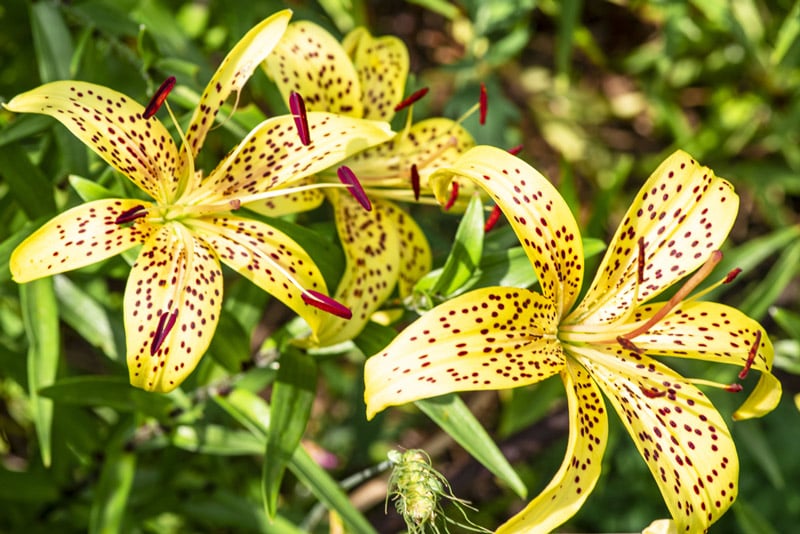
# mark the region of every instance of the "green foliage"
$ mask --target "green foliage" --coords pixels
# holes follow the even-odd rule
[[[448,476],[455,496],[473,501],[476,524],[497,525],[521,505],[518,495],[536,495],[560,464],[566,434],[560,385],[556,380],[502,394],[478,392],[392,409],[367,423],[363,403],[363,360],[386,345],[397,329],[432,304],[472,288],[494,285],[533,286],[537,282],[530,264],[506,223],[483,234],[484,207],[476,198],[461,218],[424,205],[410,209],[432,243],[434,268],[410,299],[387,302],[387,316],[401,317],[393,327],[371,322],[354,342],[307,354],[288,343],[302,328],[287,310],[244,279],[226,278],[224,309],[210,353],[183,387],[167,395],[148,393],[128,386],[121,300],[133,253],[74,272],[20,286],[12,281],[8,266],[12,250],[48,218],[84,200],[134,194],[131,185],[50,118],[0,111],[0,531],[180,532],[197,531],[324,532],[342,523],[352,532],[397,531],[404,525],[396,515],[383,516],[384,496],[369,497],[352,483],[376,476],[373,468],[395,446],[427,449],[436,468]],[[489,89],[489,115],[485,127],[473,115],[463,122],[479,142],[506,148],[523,144],[521,156],[557,183],[581,225],[590,273],[627,203],[655,164],[675,148],[682,148],[732,182],[742,199],[742,209],[717,273],[743,268],[737,281],[707,295],[762,319],[776,348],[776,362],[787,399],[763,421],[731,424],[742,463],[739,502],[712,530],[720,532],[790,532],[800,520],[800,498],[792,486],[800,475],[800,456],[795,454],[800,418],[791,398],[800,391],[800,134],[800,2],[722,1],[604,3],[545,0],[368,2],[327,0],[316,3],[294,2],[295,18],[313,20],[340,34],[365,23],[374,35],[397,34],[410,46],[414,84],[435,89],[414,111],[457,118],[475,104],[479,82]],[[251,25],[284,6],[284,2],[156,0],[7,1],[0,10],[0,103],[49,80],[72,78],[104,84],[145,103],[163,78],[176,74],[180,83],[169,100],[183,126],[222,55]],[[582,510],[564,528],[571,531],[637,531],[667,512],[649,473],[622,430],[612,428],[603,479]],[[229,100],[198,161],[205,173],[259,121],[285,111],[278,93],[259,71],[235,103]],[[270,222],[309,249],[332,288],[346,266],[327,207]],[[742,399],[727,393],[713,399],[727,418]]]

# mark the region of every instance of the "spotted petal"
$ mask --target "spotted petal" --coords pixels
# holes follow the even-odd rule
[[[389,141],[364,151],[347,160],[346,164],[354,171],[366,188],[374,187],[397,188],[405,192],[396,195],[399,200],[414,201],[414,194],[411,183],[411,167],[416,164],[420,177],[420,184],[423,189],[428,189],[428,178],[436,169],[450,165],[463,153],[475,144],[472,136],[456,122],[443,118],[432,118],[413,124],[410,128],[399,133]]]
[[[601,350],[571,345],[565,348],[589,371],[613,405],[651,471],[680,532],[703,532],[729,508],[737,496],[738,458],[731,436],[721,416],[704,394],[678,374],[654,359],[610,346]]]
[[[436,173],[431,179],[431,186],[439,202],[444,202],[449,196],[448,185],[453,176],[464,176],[486,190],[505,214],[521,242],[537,274],[544,296],[554,304],[559,318],[572,306],[581,288],[583,273],[583,252],[580,234],[577,224],[566,203],[552,184],[535,169],[516,157],[500,149],[487,146],[479,146],[469,150],[450,167]]]
[[[322,312],[304,303],[301,297],[305,289],[326,293],[325,281],[315,263],[302,247],[285,234],[263,222],[231,216],[219,216],[191,220],[190,226],[216,253],[221,261],[291,308],[309,324],[315,335],[319,326]]]
[[[12,253],[9,266],[14,280],[21,283],[83,267],[111,257],[146,241],[154,228],[142,218],[127,224],[119,224],[115,222],[120,215],[139,206],[146,207],[149,203],[132,199],[102,199],[77,206],[55,217],[23,241]]]
[[[348,320],[329,315],[323,318],[318,333],[320,346],[333,345],[353,338],[364,328],[370,317],[391,294],[395,286],[400,268],[398,261],[399,237],[396,229],[392,226],[393,218],[387,216],[383,203],[373,203],[372,211],[366,211],[357,200],[347,193],[335,191],[328,195],[333,207],[338,232],[346,256],[346,268],[333,298],[351,308],[352,318]]]
[[[508,389],[538,382],[561,371],[565,364],[560,344],[556,337],[557,311],[549,300],[529,290],[498,287],[488,287],[466,293],[435,307],[405,329],[381,352],[368,359],[365,366],[365,395],[368,419],[387,407],[456,391]]]
[[[738,310],[721,304],[706,302],[689,302],[672,311],[661,321],[633,340],[637,347],[652,355],[662,355],[732,364],[743,367],[748,366],[762,373],[761,378],[765,385],[756,388],[739,410],[737,418],[759,417],[773,410],[778,404],[781,394],[781,383],[771,372],[774,353],[772,345],[766,333],[761,326]],[[645,321],[656,313],[665,303],[654,303],[638,308],[631,318],[635,321]],[[760,341],[759,349],[755,352],[752,362],[748,364],[750,353],[758,334]]]
[[[708,259],[711,252],[719,248],[733,225],[738,209],[738,198],[729,182],[715,176],[712,170],[700,165],[684,152],[678,150],[658,167],[641,189],[619,227],[598,270],[596,277],[582,302],[568,321],[587,323],[609,323],[625,317],[638,305],[656,296],[684,276],[694,271]],[[644,275],[642,284],[637,288],[640,237],[644,242]]]
[[[393,36],[374,37],[364,28],[358,28],[348,33],[342,44],[355,65],[362,93],[363,113],[364,118],[389,121],[394,115],[394,107],[402,100],[409,69],[409,58],[407,49],[402,40]]]
[[[214,253],[207,244],[196,238],[180,223],[170,223],[164,226],[147,241],[133,266],[126,286],[124,302],[128,366],[132,385],[151,391],[168,392],[179,386],[195,367],[209,346],[218,322],[222,299],[223,279],[219,264]]]
[[[338,41],[329,33],[318,25],[308,21],[301,21],[290,24],[274,51],[264,62],[265,71],[276,83],[288,107],[290,94],[293,90],[302,96],[309,111],[326,111],[359,118],[364,118],[361,87],[354,65]]]
[[[146,119],[142,118],[144,107],[126,96],[106,87],[85,82],[69,81],[55,81],[14,97],[6,106],[10,111],[38,113],[52,116],[58,120],[110,165],[133,181],[140,188],[158,201],[165,201],[177,186],[176,170],[177,160],[177,151],[171,136],[162,124],[156,118]]]
[[[593,489],[600,475],[603,455],[607,444],[608,426],[608,415],[598,387],[585,370],[567,359],[567,367],[560,372],[567,394],[571,422],[566,454],[559,470],[545,489],[520,512],[496,530],[498,534],[522,532],[535,533],[549,533],[573,516],[580,508]]]
[[[420,278],[429,272],[432,266],[432,257],[430,247],[424,233],[411,216],[393,203],[376,199],[372,204],[380,207],[391,222],[389,226],[397,232],[399,239],[399,269],[398,290],[400,297],[405,297],[411,294],[414,286]]]
[[[214,120],[221,107],[231,93],[239,93],[254,71],[271,52],[285,31],[292,14],[291,10],[283,10],[270,16],[254,27],[235,45],[222,62],[201,96],[199,104],[195,110],[186,133],[186,138],[192,159],[197,155]],[[182,167],[181,172],[185,172],[187,163],[186,157],[182,157]]]
[[[306,188],[298,191],[295,189],[310,186],[316,182],[316,177],[309,177],[298,181],[282,188],[275,188],[276,196],[248,204],[247,208],[258,213],[272,217],[279,217],[283,215],[299,213],[311,210],[321,205],[325,199],[325,195],[320,188]]]
[[[209,176],[197,195],[206,195],[212,190],[221,195],[239,197],[245,203],[258,200],[252,197],[284,184],[297,181],[334,165],[353,154],[389,139],[392,134],[386,123],[344,117],[322,112],[309,112],[308,118],[311,140],[310,145],[302,146],[296,131],[294,121],[290,115],[268,119],[253,130]]]

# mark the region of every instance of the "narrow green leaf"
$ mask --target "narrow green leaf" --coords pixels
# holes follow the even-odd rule
[[[778,534],[779,531],[772,527],[769,520],[760,513],[757,508],[749,504],[739,497],[732,507],[736,520],[738,526],[743,534]]]
[[[770,308],[770,315],[781,328],[792,338],[800,341],[800,314],[793,311],[781,308]]]
[[[4,146],[10,143],[31,137],[44,131],[52,127],[55,123],[51,117],[43,115],[33,114],[21,114],[15,116],[14,120],[4,127],[0,133],[0,146]]]
[[[146,391],[130,386],[126,376],[76,376],[62,378],[51,385],[40,390],[39,394],[56,402],[84,406],[106,406],[121,412],[137,411],[149,416],[157,418],[165,418],[176,406],[172,399],[166,395]]]
[[[491,472],[509,485],[512,490],[523,499],[527,496],[527,489],[525,485],[499,449],[494,441],[459,397],[454,394],[448,394],[439,397],[417,401],[415,405],[436,423],[451,437]]]
[[[366,325],[362,331],[353,341],[354,343],[364,355],[368,357],[379,352],[389,344],[397,336],[397,331],[393,328],[370,321]]]
[[[77,175],[70,175],[68,179],[71,185],[82,199],[87,202],[101,199],[118,197],[119,195],[104,187],[96,182]]]
[[[40,506],[48,501],[56,501],[60,496],[59,488],[56,482],[50,478],[52,471],[35,471],[31,470],[24,472],[10,471],[0,467],[0,500],[7,506],[15,502],[31,502]]]
[[[555,58],[556,72],[561,76],[567,77],[569,73],[569,67],[574,41],[574,37],[582,9],[582,0],[565,0],[559,4],[560,10],[558,21],[558,35]]]
[[[120,360],[120,355],[117,350],[112,323],[106,309],[87,293],[63,275],[54,276],[55,291],[58,299],[62,317],[64,321],[77,331],[85,341],[98,348],[109,358],[116,361]]]
[[[747,296],[740,305],[741,310],[754,319],[759,320],[767,313],[769,307],[773,305],[800,271],[800,241],[797,241],[782,253],[767,274],[756,286],[749,289]]]
[[[59,351],[60,341],[58,319],[58,310],[53,285],[52,278],[44,278],[20,285],[20,297],[24,324],[29,344],[27,357],[28,373],[28,384],[31,414],[39,441],[42,462],[46,467],[50,466],[52,449],[51,438],[53,409],[53,402],[49,399],[41,397],[39,391],[55,381],[59,360]]]
[[[483,207],[479,196],[475,195],[471,200],[457,229],[453,246],[439,276],[432,284],[430,292],[434,294],[449,295],[459,288],[467,281],[478,266],[483,249],[484,228]]]
[[[277,503],[280,485],[286,467],[294,452],[298,448],[311,413],[312,404],[316,394],[317,366],[314,359],[298,350],[288,350],[281,355],[280,366],[271,399],[271,422],[268,434],[265,457],[269,460],[264,463],[262,483],[264,502],[268,516],[273,518],[277,511]]]
[[[250,337],[235,318],[230,314],[222,312],[215,333],[208,350],[215,361],[231,373],[241,372],[245,363],[250,361]]]
[[[225,456],[254,455],[263,454],[264,444],[263,438],[248,431],[232,429],[219,425],[198,423],[193,425],[181,425],[176,427],[170,438],[172,445],[182,449],[202,454]]]
[[[10,257],[16,247],[43,223],[45,222],[46,218],[41,218],[24,225],[23,227],[0,244],[0,283],[11,281],[11,273],[9,267]]]
[[[788,15],[784,18],[776,37],[775,41],[775,45],[770,56],[770,61],[773,66],[777,66],[781,63],[792,46],[797,42],[800,35],[800,0],[797,0]]]
[[[360,512],[356,509],[335,480],[317,464],[302,447],[296,447],[288,467],[301,482],[322,502],[330,509],[338,513],[351,532],[362,534],[371,534],[375,532],[369,523]],[[263,414],[269,411],[265,401],[251,392],[243,392],[236,389],[226,397],[215,398],[216,402],[238,421],[246,421],[252,432],[262,439],[266,440],[270,425],[269,418],[258,414]]]
[[[760,467],[774,488],[779,489],[785,488],[786,482],[783,476],[781,465],[775,453],[775,448],[766,435],[760,421],[756,420],[738,422],[733,429],[737,445],[748,450],[750,455]]]
[[[116,435],[110,439],[105,454],[99,480],[95,488],[89,520],[89,534],[110,534],[119,532],[124,518],[136,469],[136,456],[133,452],[126,450],[125,443],[133,428],[132,424],[118,426]]]
[[[51,2],[36,2],[31,4],[31,21],[34,47],[41,80],[44,83],[57,80],[63,80],[72,78],[69,68],[73,51],[70,34],[57,3]]]
[[[50,182],[39,169],[30,160],[25,150],[15,142],[0,147],[0,159],[3,163],[2,172],[4,180],[9,184],[11,192],[30,220],[53,214],[56,210],[55,203],[52,192],[53,188]]]

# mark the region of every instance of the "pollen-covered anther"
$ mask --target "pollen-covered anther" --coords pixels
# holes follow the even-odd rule
[[[119,225],[131,222],[139,218],[143,217],[147,215],[147,208],[143,205],[138,205],[124,211],[116,218],[114,222]]]
[[[744,387],[740,384],[738,383],[734,383],[722,388],[726,391],[732,393],[738,393],[742,391]]]
[[[351,194],[366,211],[371,211],[372,207],[371,202],[354,172],[349,167],[342,165],[337,170],[337,174],[341,183],[348,186],[348,190]]]
[[[619,344],[625,349],[634,352],[638,354],[642,354],[645,352],[641,348],[637,347],[631,340],[623,336],[618,336],[616,339]]]
[[[301,142],[304,146],[308,146],[311,142],[306,109],[303,98],[299,93],[292,91],[289,98],[289,105],[298,133]]]
[[[429,89],[428,87],[424,87],[412,93],[409,97],[404,99],[400,102],[394,107],[394,111],[397,112],[403,109],[412,105],[418,101],[422,98],[428,93]]]
[[[158,324],[154,334],[150,349],[150,354],[155,355],[161,347],[175,324],[177,319],[178,312],[177,308],[170,313],[164,312],[160,315]]]
[[[756,337],[755,341],[750,348],[747,360],[743,368],[738,375],[740,380],[744,380],[747,376],[757,354],[761,343],[761,339],[762,335],[760,330],[756,330]]]
[[[412,164],[410,176],[412,189],[414,194],[415,201],[419,201],[421,190],[420,177],[418,169],[416,164]]]
[[[485,84],[482,81],[480,85],[479,108],[479,124],[484,126],[486,119],[488,108],[488,99],[487,92]]]
[[[445,212],[446,211],[450,210],[455,203],[458,197],[459,190],[459,186],[458,182],[454,181],[451,184],[451,194],[447,202],[444,207]]]
[[[725,284],[731,283],[742,271],[742,269],[737,267],[729,272],[726,276],[722,283]]]
[[[349,319],[352,317],[352,313],[350,309],[334,299],[315,290],[306,290],[302,295],[302,299],[306,304],[345,319]]]
[[[174,87],[176,83],[176,79],[173,75],[166,79],[156,91],[154,95],[146,107],[143,113],[143,118],[148,119],[154,116],[157,111],[158,111],[165,101],[168,95]]]
[[[494,227],[499,220],[502,214],[502,210],[500,209],[499,205],[495,205],[492,210],[485,223],[484,228],[484,232],[487,233],[494,228]]]
[[[654,388],[653,389],[642,386],[640,386],[642,393],[648,398],[657,398],[665,396],[667,392],[666,390],[658,390]]]

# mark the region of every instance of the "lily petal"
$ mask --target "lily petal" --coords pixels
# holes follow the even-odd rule
[[[354,338],[364,327],[372,315],[394,290],[399,273],[396,261],[399,245],[398,233],[392,225],[393,219],[387,216],[383,203],[374,203],[372,211],[365,211],[358,201],[349,194],[332,191],[328,196],[333,207],[338,232],[346,256],[346,268],[333,298],[351,308],[352,316],[349,320],[330,315],[323,317],[318,334],[319,346],[329,346]]]
[[[583,249],[579,230],[576,222],[566,203],[553,185],[535,169],[523,161],[501,149],[488,146],[477,146],[466,152],[450,167],[434,174],[431,178],[431,186],[440,204],[449,197],[448,185],[453,176],[464,176],[486,190],[509,220],[536,272],[544,296],[555,305],[559,320],[572,305],[581,289],[583,273]]]
[[[733,441],[723,419],[705,395],[685,379],[655,359],[613,347],[602,350],[572,345],[566,349],[589,371],[613,405],[651,471],[680,532],[703,532],[729,508],[737,496],[738,458]]]
[[[567,360],[566,368],[560,372],[567,394],[571,424],[565,457],[559,470],[545,489],[520,512],[498,528],[497,534],[523,532],[544,534],[550,532],[573,516],[580,508],[591,492],[600,476],[603,456],[607,444],[608,430],[608,415],[599,389],[587,372],[578,365]]]
[[[365,28],[358,28],[348,33],[343,42],[343,47],[351,57],[357,71],[362,91],[363,118],[389,121],[394,115],[394,106],[402,100],[409,69],[409,58],[407,48],[401,39],[391,36],[373,37]]]
[[[432,267],[432,254],[426,237],[421,229],[416,223],[413,218],[397,205],[393,203],[376,199],[372,204],[379,207],[390,221],[390,225],[397,233],[399,237],[399,263],[400,269],[398,281],[398,291],[401,299],[411,294],[414,286],[420,278],[429,272]]]
[[[132,268],[125,291],[124,303],[128,366],[132,385],[151,391],[168,392],[179,386],[195,367],[209,346],[217,325],[222,301],[223,279],[219,263],[214,253],[207,244],[196,238],[180,223],[170,223],[164,226],[147,241]]]
[[[224,102],[232,92],[239,93],[254,71],[272,51],[285,31],[292,14],[291,10],[282,10],[270,16],[254,27],[239,41],[223,60],[218,69],[209,82],[200,99],[198,106],[194,112],[185,135],[192,159],[197,155],[214,120]],[[186,172],[188,164],[186,153],[181,152],[181,173]]]
[[[321,27],[309,21],[300,21],[290,24],[277,46],[263,64],[267,73],[275,82],[287,105],[291,91],[301,94],[309,111],[325,111],[360,118],[365,118],[362,103],[362,92],[354,65],[338,41],[329,33]]]
[[[471,135],[459,124],[449,119],[441,118],[431,118],[414,124],[406,130],[397,134],[389,141],[359,153],[345,162],[357,175],[365,188],[376,186],[406,189],[408,193],[408,201],[414,201],[414,195],[410,179],[412,165],[416,165],[419,171],[421,187],[428,189],[428,177],[438,168],[450,165],[462,154],[475,145]]]
[[[490,287],[472,291],[437,306],[406,328],[380,353],[368,359],[365,365],[365,397],[368,419],[387,407],[456,391],[508,389],[538,382],[564,369],[565,361],[556,334],[558,315],[551,301],[539,294],[525,289]]]
[[[760,371],[765,382],[771,386],[757,387],[740,409],[739,417],[748,412],[750,417],[762,416],[777,407],[781,395],[780,381],[771,374],[774,353],[772,345],[766,333],[758,323],[738,310],[721,304],[701,301],[683,304],[653,326],[645,333],[638,336],[633,340],[637,347],[649,354],[702,360],[731,364]],[[638,321],[645,321],[659,310],[665,303],[652,303],[636,310],[631,319]],[[750,361],[751,346],[757,338],[761,340],[759,347]]]
[[[597,272],[596,277],[582,302],[567,321],[588,324],[609,323],[624,317],[640,304],[656,296],[686,275],[694,271],[707,260],[712,251],[718,249],[728,234],[736,217],[739,201],[730,183],[715,176],[712,170],[699,164],[685,152],[677,151],[658,167],[641,189],[620,225]],[[644,239],[644,267],[642,284],[638,284],[639,240]]]
[[[106,259],[145,242],[154,230],[144,217],[127,224],[119,224],[115,222],[121,214],[139,207],[150,207],[150,203],[132,199],[102,199],[77,206],[53,218],[23,241],[12,253],[9,265],[14,281],[21,283],[83,267]]]
[[[13,98],[6,106],[10,111],[38,113],[53,116],[111,166],[130,179],[139,187],[157,201],[166,201],[175,190],[178,183],[176,172],[177,152],[174,142],[163,124],[154,118],[143,119],[144,107],[127,96],[103,86],[77,81],[57,81],[45,84]]]
[[[325,294],[326,287],[323,277],[313,260],[302,247],[285,234],[263,222],[231,216],[219,216],[189,221],[190,228],[215,250],[221,261],[288,306],[307,322],[316,336],[322,313],[318,309],[303,302],[302,295],[304,290],[312,290]]]
[[[247,203],[246,196],[262,194],[271,189],[307,177],[332,166],[351,155],[390,138],[392,134],[386,123],[351,118],[320,112],[309,112],[308,121],[312,141],[306,146],[302,145],[296,134],[293,118],[289,115],[268,119],[255,128],[208,177],[206,183],[197,194],[204,194],[211,188],[228,196],[240,196]]]
[[[315,189],[310,188],[297,192],[288,192],[260,201],[254,202],[247,204],[247,208],[258,213],[272,217],[279,217],[283,215],[300,213],[317,208],[325,199],[325,195],[319,188]],[[292,188],[314,184],[317,178],[309,177],[290,184]],[[276,188],[275,193],[279,192],[281,188]]]

